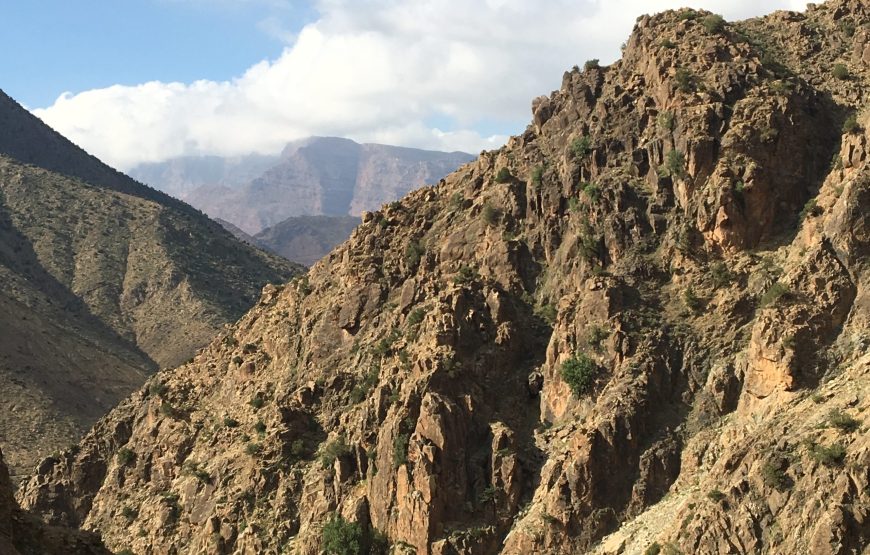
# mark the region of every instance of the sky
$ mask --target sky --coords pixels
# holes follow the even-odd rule
[[[121,0],[0,0],[5,24],[0,39],[0,87],[58,131],[113,166],[126,171],[139,163],[161,161],[177,156],[276,153],[289,141],[313,135],[346,137],[359,141],[472,153],[501,146],[509,135],[521,132],[529,121],[531,99],[558,88],[563,71],[594,57],[607,64],[615,60],[638,15],[686,5],[723,14],[728,19],[741,19],[781,9],[805,9],[803,0]]]

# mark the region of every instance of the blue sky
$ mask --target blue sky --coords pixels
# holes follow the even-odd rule
[[[0,88],[30,108],[49,106],[64,91],[78,92],[120,84],[133,85],[150,80],[191,82],[198,79],[225,80],[240,74],[257,62],[278,57],[286,44],[276,32],[279,23],[283,30],[296,33],[306,23],[316,17],[316,13],[307,2],[196,0],[5,0],[2,9],[4,28],[0,36]]]
[[[510,134],[521,133],[529,121],[531,100],[559,88],[564,70],[596,57],[607,65],[617,58],[639,15],[688,5],[721,13],[729,20],[764,14],[776,9],[804,7],[802,0],[406,0],[1,0],[4,31],[0,36],[0,87],[69,139],[120,170],[185,155],[236,155],[279,152],[287,142],[313,135],[347,137],[358,141],[473,153],[501,146]]]

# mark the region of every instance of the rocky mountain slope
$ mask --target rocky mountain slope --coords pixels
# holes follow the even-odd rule
[[[82,152],[4,96],[0,100],[0,118],[18,131],[11,139],[0,132],[0,277],[4,284],[0,299],[0,435],[12,472],[17,475],[48,454],[69,445],[121,399],[143,384],[147,376],[159,367],[173,367],[190,358],[223,327],[251,307],[264,283],[286,281],[299,268],[238,241],[218,225],[192,208],[117,173]],[[18,161],[6,154],[22,155],[34,164],[43,164],[51,170]],[[41,146],[27,142],[45,140]]]
[[[0,452],[0,552],[4,555],[27,555],[31,554],[50,555],[68,555],[73,553],[79,555],[108,555],[112,553],[106,549],[95,534],[86,532],[55,527],[47,526],[37,518],[22,511],[14,500],[12,487],[7,468],[4,463],[2,452]]]
[[[213,217],[231,222],[245,232],[253,235],[290,217],[305,215],[358,216],[362,211],[376,209],[427,183],[434,183],[461,165],[474,159],[472,155],[458,152],[448,153],[374,144],[359,144],[351,140],[331,137],[314,137],[289,143],[279,157],[244,157],[235,162],[231,159],[218,168],[219,159],[203,158],[185,158],[158,164],[143,165],[133,169],[131,175],[189,203]],[[251,177],[251,172],[264,167],[258,176]]]
[[[257,306],[186,365],[159,374],[98,423],[76,448],[45,461],[19,494],[19,501],[51,522],[100,531],[109,547],[143,553],[318,553],[354,544],[418,554],[639,553],[865,553],[870,541],[870,451],[868,412],[870,140],[863,115],[870,76],[870,10],[859,0],[833,0],[802,13],[780,13],[732,25],[709,13],[684,10],[640,18],[619,62],[605,68],[591,62],[566,73],[560,90],[533,102],[533,123],[509,144],[385,209],[367,214],[350,239],[298,280],[265,289]]]

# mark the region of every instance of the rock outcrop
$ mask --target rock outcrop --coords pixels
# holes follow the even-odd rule
[[[21,510],[13,498],[13,492],[8,472],[0,451],[0,553],[7,555],[23,555],[37,553],[44,555],[111,555],[110,551],[105,548],[97,535],[93,533],[45,525],[37,518]]]
[[[864,553],[869,543],[868,374],[868,141],[863,122],[846,116],[865,106],[868,77],[863,55],[870,20],[861,1],[839,0],[795,12],[730,25],[707,13],[684,10],[640,18],[619,63],[568,71],[559,90],[533,103],[533,122],[524,133],[440,181],[364,217],[362,225],[303,278],[265,289],[257,306],[186,365],[159,374],[99,423],[75,449],[45,460],[18,499],[50,522],[101,531],[109,547],[143,553],[320,553],[325,525],[349,522],[384,534],[397,552],[439,555],[509,553]],[[841,59],[845,70],[819,70],[830,59]]]

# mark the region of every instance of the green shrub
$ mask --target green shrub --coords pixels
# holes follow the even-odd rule
[[[857,117],[854,113],[845,120],[843,126],[842,130],[844,134],[856,134],[861,131],[861,127],[858,123]]]
[[[600,197],[600,187],[594,183],[589,182],[582,184],[582,191],[585,196],[593,203],[597,201]]]
[[[658,174],[664,177],[669,176],[673,178],[681,178],[685,176],[686,172],[685,168],[686,164],[685,155],[680,151],[675,149],[668,152],[663,163],[659,168]]]
[[[118,450],[116,454],[116,460],[121,467],[126,466],[135,459],[135,453],[128,448],[125,447]]]
[[[719,14],[711,14],[704,17],[701,22],[707,32],[711,34],[717,34],[722,32],[725,27],[725,20]]]
[[[660,555],[661,551],[661,546],[658,542],[654,542],[648,546],[644,552],[644,555]]]
[[[665,130],[671,133],[675,128],[675,117],[673,112],[669,111],[664,111],[659,113],[656,119],[657,124],[660,128]]]
[[[678,19],[682,21],[693,20],[697,18],[699,13],[692,9],[688,8],[681,11],[678,15]]]
[[[160,382],[155,380],[149,386],[148,391],[151,396],[163,397],[166,393],[167,389],[166,385]]]
[[[683,300],[687,308],[694,313],[699,312],[703,307],[703,300],[697,296],[692,287],[688,287],[688,288],[684,290],[683,296]]]
[[[660,46],[667,49],[672,49],[676,48],[676,44],[670,39],[666,38],[667,39],[663,39],[660,43]]]
[[[542,303],[541,305],[535,307],[534,313],[545,322],[551,326],[555,323],[557,315],[557,309],[554,305],[546,303]]]
[[[327,555],[362,555],[367,554],[364,530],[360,524],[350,522],[338,515],[333,515],[322,528],[322,546],[323,552]]]
[[[692,72],[685,68],[676,69],[675,78],[678,90],[685,93],[694,92],[697,88],[696,78]]]
[[[128,506],[124,506],[121,512],[122,516],[129,522],[135,520],[138,516],[138,510],[132,507]]]
[[[584,354],[574,356],[562,363],[560,373],[562,378],[577,398],[585,395],[591,391],[594,385],[596,376],[599,370],[598,366],[594,361]]]
[[[802,209],[799,214],[799,219],[802,221],[806,219],[811,216],[816,216],[819,212],[816,199],[813,198],[807,201]]]
[[[531,173],[531,181],[533,185],[537,186],[541,186],[542,182],[542,178],[544,173],[544,167],[539,165],[534,168]]]
[[[407,246],[405,252],[405,262],[408,267],[413,269],[417,268],[423,255],[425,252],[424,246],[419,241],[411,240]]]
[[[454,284],[461,285],[468,284],[479,279],[479,275],[476,269],[470,266],[466,265],[462,265],[459,269],[457,273],[454,277]]]
[[[584,70],[587,71],[600,68],[600,66],[599,59],[589,59],[591,60],[587,60],[584,64]]]
[[[225,416],[223,420],[223,423],[225,427],[232,428],[237,428],[239,425],[239,421],[231,417],[227,416]]]
[[[178,417],[179,413],[172,404],[165,400],[161,402],[160,408],[160,412],[162,415],[173,419]]]
[[[780,458],[773,461],[769,461],[763,466],[761,471],[763,482],[768,486],[782,492],[791,488],[793,484],[792,480],[787,474],[785,470],[787,462]]]
[[[709,499],[716,503],[720,502],[726,497],[724,493],[717,489],[712,489],[714,490],[709,491],[707,495]]]
[[[502,167],[498,172],[494,180],[498,183],[506,183],[510,181],[513,177],[510,171],[507,167]]]
[[[343,436],[339,436],[339,437],[326,445],[321,452],[320,457],[320,461],[323,468],[327,468],[332,467],[336,459],[346,456],[351,452],[351,449]]]
[[[256,394],[249,402],[249,405],[255,409],[259,409],[262,408],[265,402],[264,398],[260,394]]]
[[[394,438],[393,445],[393,467],[398,468],[406,463],[410,440],[410,434],[405,432],[399,434]]]
[[[857,430],[862,422],[841,411],[837,410],[832,410],[828,416],[828,425],[836,428],[846,433],[851,433]]]
[[[254,426],[254,430],[261,436],[265,435],[266,430],[267,428],[265,424],[262,420],[258,420],[256,424]]]
[[[212,476],[204,469],[202,469],[198,463],[191,461],[186,461],[183,465],[182,469],[185,474],[192,475],[195,477],[201,482],[205,484],[212,484]]]
[[[360,382],[355,385],[351,392],[350,397],[352,403],[357,404],[363,401],[377,384],[379,379],[379,367],[373,365]]]
[[[455,192],[450,198],[450,208],[455,211],[456,211],[462,208],[465,202],[464,196],[460,192]]]
[[[832,75],[837,79],[842,80],[846,80],[850,78],[850,73],[846,65],[841,63],[838,63],[833,66]]]
[[[787,299],[791,295],[789,288],[780,282],[776,282],[770,286],[761,297],[759,301],[759,306],[763,308],[774,304],[781,300]]]
[[[406,324],[410,327],[418,326],[423,320],[425,316],[426,311],[422,308],[416,308],[409,314],[406,320]]]
[[[591,144],[591,140],[587,135],[573,140],[570,146],[570,150],[573,156],[578,159],[584,158],[591,153],[592,148]]]
[[[245,451],[247,455],[251,456],[255,456],[261,451],[262,447],[259,443],[251,442],[246,444]]]
[[[711,264],[709,272],[714,285],[719,288],[727,286],[733,281],[734,277],[723,261],[718,261]]]
[[[604,328],[598,325],[592,325],[587,328],[587,343],[596,351],[601,351],[601,343],[609,337],[610,333]]]
[[[811,444],[809,453],[811,458],[818,463],[830,467],[835,467],[842,466],[846,455],[846,449],[842,444],[837,443],[829,446],[824,446],[816,444]]]
[[[498,221],[499,216],[500,218],[500,211],[487,202],[482,207],[481,215],[485,223],[490,226],[494,226]]]

